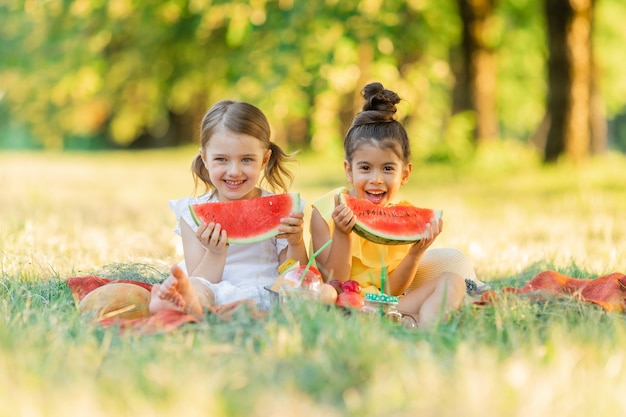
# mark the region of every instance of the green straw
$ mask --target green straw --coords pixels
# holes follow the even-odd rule
[[[301,288],[303,280],[309,270],[316,256],[317,256],[332,243],[332,239],[330,239],[315,252],[310,258],[305,268],[302,272],[299,285]]]
[[[385,289],[386,283],[388,276],[386,264],[385,265],[384,259],[381,252],[381,262],[382,266],[381,275],[381,293],[385,294]]]
[[[386,265],[383,265],[381,273],[381,291],[384,295],[385,293],[385,286],[387,278],[387,269]]]

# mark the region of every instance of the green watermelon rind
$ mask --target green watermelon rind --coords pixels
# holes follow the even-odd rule
[[[356,234],[372,242],[385,245],[397,245],[412,244],[421,240],[427,236],[426,232],[408,237],[404,237],[400,238],[396,236],[389,235],[385,235],[379,232],[371,231],[365,226],[357,220],[353,230]],[[433,212],[437,221],[443,216],[443,210],[433,210]]]
[[[385,245],[398,245],[413,244],[427,237],[427,232],[407,236],[407,235],[400,236],[398,235],[390,234],[379,231],[373,230],[357,217],[357,220],[353,230],[357,235],[374,243]],[[443,210],[434,209],[436,210],[431,210],[437,222],[443,215]],[[341,203],[346,204],[346,199],[342,196],[345,194],[340,194],[340,199]]]
[[[228,235],[227,243],[232,244],[246,244],[257,243],[274,237],[279,234],[279,229],[278,231],[279,223],[275,227],[264,233],[242,238],[233,238]],[[301,211],[301,201],[299,193],[287,193],[291,198],[292,203],[291,212],[297,212]],[[198,227],[202,222],[193,209],[193,205],[189,205],[189,208],[192,218]]]

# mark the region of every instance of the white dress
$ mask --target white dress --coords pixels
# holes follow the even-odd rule
[[[254,299],[262,309],[268,309],[270,304],[270,293],[263,287],[271,285],[278,276],[279,259],[278,255],[287,245],[286,239],[278,239],[274,237],[257,243],[247,244],[232,244],[228,246],[225,266],[221,283],[212,283],[201,277],[196,277],[214,292],[217,305],[245,299]],[[193,220],[188,206],[194,204],[218,201],[213,191],[198,197],[189,197],[169,201],[169,205],[176,215],[178,224],[174,231],[181,236],[180,222],[184,221],[195,231],[199,228]],[[262,196],[271,195],[267,190],[262,190]],[[180,266],[187,272],[184,260]]]

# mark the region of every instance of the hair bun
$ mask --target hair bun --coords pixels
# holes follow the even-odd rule
[[[353,125],[359,125],[375,123],[384,123],[394,121],[395,114],[397,111],[396,104],[400,102],[400,97],[394,92],[385,88],[380,82],[375,82],[366,85],[361,92],[365,100],[362,111],[354,118]]]

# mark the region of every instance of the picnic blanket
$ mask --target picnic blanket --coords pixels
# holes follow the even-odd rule
[[[487,290],[475,304],[484,305],[497,302],[499,294],[503,293],[514,294],[527,294],[537,300],[544,300],[556,296],[562,296],[571,297],[577,300],[594,303],[600,306],[607,312],[626,312],[626,275],[617,272],[594,278],[573,278],[554,271],[548,270],[538,274],[522,287],[506,287],[497,292],[493,290]],[[197,318],[182,312],[174,310],[166,310],[155,314],[146,314],[141,317],[133,318],[120,318],[120,316],[100,317],[96,319],[97,324],[106,327],[117,326],[121,331],[136,334],[150,334],[160,332],[171,332],[186,324],[200,322]],[[122,279],[119,280],[94,276],[66,278],[67,283],[77,304],[93,291],[105,285],[126,283],[139,286],[149,291],[153,288],[151,283]],[[259,311],[255,304],[250,299],[238,302],[207,309],[207,314],[213,314],[225,321],[231,321],[236,314],[244,308],[253,319],[261,320],[266,317],[266,312]]]
[[[151,315],[147,309],[147,305],[143,305],[142,313],[137,314],[135,318],[124,318],[124,314],[95,316],[94,321],[99,325],[106,328],[116,326],[124,333],[141,334],[165,333],[173,331],[186,324],[199,322],[198,318],[177,310],[165,310]],[[66,278],[66,280],[77,306],[88,295],[94,291],[106,285],[117,284],[129,284],[139,286],[150,292],[153,284],[139,281],[120,279],[112,279],[92,275],[88,276]],[[264,318],[264,313],[259,311],[252,300],[244,300],[207,309],[207,314],[213,314],[223,321],[230,321],[244,309],[251,318],[259,320]],[[148,296],[144,302],[150,301]],[[123,313],[125,309],[118,309]]]
[[[506,287],[499,291],[502,293],[529,294],[535,299],[545,299],[551,296],[567,296],[582,301],[594,303],[600,306],[607,312],[626,312],[626,275],[617,272],[601,276],[594,279],[588,278],[573,278],[551,270],[547,270],[538,274],[521,288]],[[477,304],[489,304],[497,301],[498,295],[493,289],[483,293]]]

